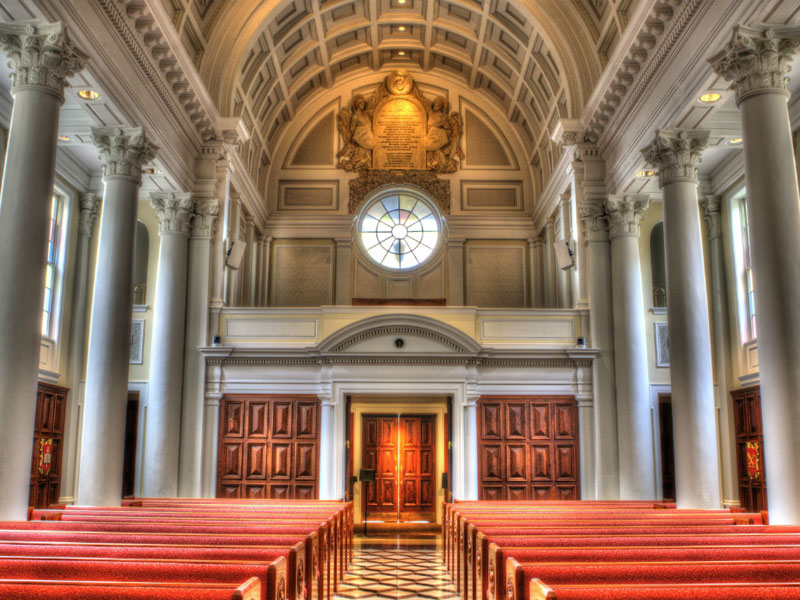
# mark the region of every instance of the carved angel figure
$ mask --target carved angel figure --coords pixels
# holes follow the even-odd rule
[[[463,153],[460,147],[460,138],[463,125],[461,116],[456,112],[447,115],[448,105],[446,99],[442,96],[437,96],[430,105],[428,113],[427,128],[425,143],[428,168],[438,172],[449,173],[456,172],[457,166],[456,159],[463,158]]]
[[[372,126],[372,119],[365,99],[362,95],[358,94],[353,97],[350,107],[341,108],[337,116],[337,125],[344,144],[336,156],[341,159],[336,167],[349,171],[357,171],[372,168],[372,151],[374,147],[374,136]]]

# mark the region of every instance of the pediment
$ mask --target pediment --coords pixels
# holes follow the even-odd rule
[[[394,314],[368,318],[352,324],[334,333],[319,344],[318,351],[324,353],[424,353],[474,354],[481,351],[481,345],[462,331],[435,319],[413,315]],[[404,341],[400,348],[395,344],[398,338]]]

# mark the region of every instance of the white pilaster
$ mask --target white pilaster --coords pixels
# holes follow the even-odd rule
[[[100,229],[93,295],[81,451],[80,479],[78,486],[78,503],[88,505],[118,505],[121,496],[125,422],[128,384],[130,335],[133,297],[133,271],[135,232],[137,217],[138,192],[141,181],[141,167],[154,158],[156,148],[148,142],[142,128],[92,128],[93,139],[99,148],[103,162],[104,200]]]
[[[549,308],[554,308],[558,306],[558,293],[556,269],[554,252],[555,234],[554,223],[555,225],[555,217],[551,217],[547,219],[544,231],[544,250],[543,255],[545,282],[545,290],[546,306]]]
[[[60,23],[34,25],[0,24],[0,46],[10,60],[13,102],[0,200],[0,263],[0,410],[0,506],[0,519],[26,519],[27,510],[38,375],[49,214],[55,174],[56,150],[59,115],[66,79],[82,69],[87,57],[73,47]]]
[[[566,270],[559,268],[556,260],[555,268],[558,290],[558,302],[557,306],[560,308],[572,308],[572,277],[573,269]],[[559,243],[566,241],[568,242],[572,236],[570,227],[571,221],[570,203],[571,201],[571,192],[562,193],[558,209],[561,226],[561,230],[558,239]]]
[[[211,243],[211,272],[210,276],[211,286],[209,305],[209,343],[214,335],[220,335],[219,326],[220,309],[225,305],[225,294],[226,272],[225,261],[227,230],[227,221],[230,217],[229,212],[229,202],[231,173],[231,166],[227,151],[218,143],[217,148],[218,157],[215,163],[215,174],[216,182],[214,194],[217,200],[220,210],[224,210],[225,221],[216,227]]]
[[[608,196],[606,207],[611,245],[616,396],[619,450],[619,466],[620,498],[624,500],[641,500],[655,498],[655,481],[653,447],[653,436],[650,414],[649,380],[639,244],[640,223],[649,201],[646,196]]]
[[[697,166],[708,139],[708,131],[667,129],[656,131],[655,142],[642,151],[647,161],[658,169],[662,189],[667,270],[667,297],[669,325],[670,367],[675,457],[676,497],[678,508],[718,508],[720,504],[719,475],[711,357],[711,344],[697,190]]]
[[[447,304],[454,306],[463,306],[465,302],[464,277],[464,239],[447,239],[448,280],[448,295]]]
[[[336,246],[335,301],[337,305],[352,305],[352,300],[351,289],[352,239],[335,239]]]
[[[792,57],[800,51],[800,27],[778,27],[760,26],[755,28],[735,27],[731,42],[710,61],[716,72],[732,82],[742,116],[748,212],[755,293],[765,465],[768,484],[768,506],[771,524],[800,524],[800,463],[796,459],[800,454],[800,413],[797,396],[800,385],[800,329],[795,300],[800,296],[800,198],[788,106],[787,74]]]

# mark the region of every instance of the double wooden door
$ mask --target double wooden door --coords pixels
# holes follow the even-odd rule
[[[375,481],[362,483],[362,511],[366,509],[368,519],[387,521],[435,521],[435,500],[436,450],[435,437],[436,415],[364,415],[362,422],[362,469],[375,469]]]
[[[763,449],[763,432],[761,414],[760,387],[756,386],[735,391],[731,393],[733,403],[736,439],[740,503],[750,512],[754,512],[767,509],[767,487]]]

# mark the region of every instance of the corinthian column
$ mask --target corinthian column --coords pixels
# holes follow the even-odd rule
[[[618,434],[619,443],[620,497],[623,501],[655,498],[655,481],[649,395],[649,381],[639,245],[640,223],[649,201],[646,196],[609,196],[606,204],[611,244],[613,313]]]
[[[150,356],[148,414],[145,436],[144,465],[142,477],[142,495],[150,497],[175,497],[177,493],[184,351],[184,338],[186,314],[186,290],[189,224],[193,206],[192,196],[188,193],[160,193],[151,195],[151,204],[159,221],[160,244],[153,327]]]
[[[67,78],[84,68],[85,56],[69,42],[61,23],[35,25],[0,24],[0,45],[10,61],[13,103],[0,199],[0,302],[0,458],[0,519],[25,519],[27,512],[40,345],[49,215],[55,172],[59,110],[64,101],[63,92]]]
[[[78,488],[78,504],[107,505],[118,504],[121,497],[125,424],[128,383],[131,319],[133,297],[133,270],[135,233],[142,166],[154,158],[156,149],[146,138],[142,128],[122,128],[104,127],[91,129],[103,163],[104,199],[100,228],[91,317],[81,453],[80,478]]]
[[[800,49],[800,27],[753,28],[737,27],[729,44],[711,60],[715,71],[733,83],[737,103],[742,115],[748,212],[755,293],[765,464],[768,487],[768,505],[771,524],[800,524],[800,463],[794,459],[800,455],[800,410],[797,405],[800,382],[800,322],[797,317],[796,300],[800,295],[800,270],[797,265],[800,254],[800,199],[787,101],[790,95],[786,77],[791,59]]]
[[[65,427],[65,438],[70,445],[64,448],[60,501],[74,501],[79,427],[78,418],[78,394],[82,377],[85,352],[85,333],[89,287],[89,254],[92,231],[98,212],[99,199],[96,193],[82,193],[79,198],[80,207],[77,244],[74,273],[72,312],[70,324],[69,347],[69,365],[67,375],[68,384],[72,391],[69,399]]]
[[[205,394],[205,361],[198,349],[207,344],[208,328],[212,239],[219,210],[219,203],[212,194],[195,202],[189,246],[189,262],[188,295],[186,309],[186,338],[184,354],[184,381],[181,426],[180,472],[178,486],[178,495],[184,497],[200,497],[202,492],[203,420],[203,410]]]
[[[697,192],[697,166],[708,139],[708,131],[665,129],[656,131],[655,141],[642,151],[647,161],[659,170],[659,184],[662,189],[667,271],[668,327],[671,365],[670,369],[675,455],[676,499],[679,508],[718,508],[720,504],[719,477],[708,308]]]

